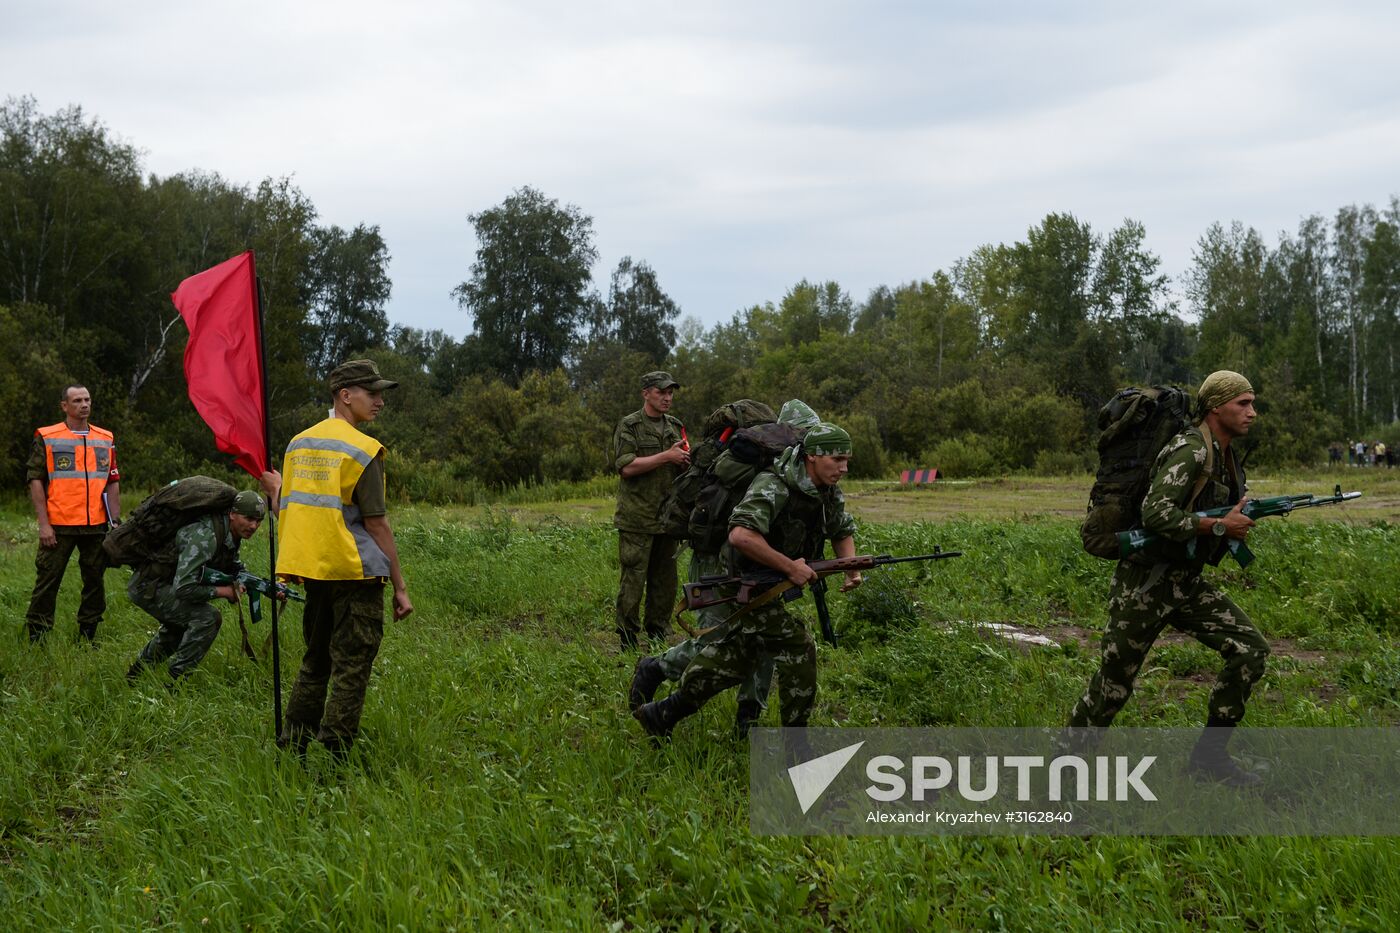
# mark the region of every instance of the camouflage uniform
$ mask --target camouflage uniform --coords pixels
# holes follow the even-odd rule
[[[1135,677],[1157,637],[1168,624],[1221,653],[1225,663],[1209,696],[1208,721],[1214,725],[1232,725],[1242,720],[1253,685],[1262,677],[1270,647],[1245,613],[1200,574],[1206,564],[1217,564],[1227,551],[1226,539],[1198,535],[1194,511],[1235,504],[1245,492],[1245,476],[1235,463],[1233,448],[1225,455],[1213,438],[1213,473],[1194,504],[1187,502],[1207,461],[1206,440],[1198,427],[1178,434],[1158,455],[1142,510],[1144,529],[1168,539],[1118,564],[1111,585],[1108,624],[1101,644],[1101,666],[1071,714],[1070,726],[1108,726],[1132,693]]]
[[[666,679],[676,683],[681,679],[686,669],[705,646],[719,638],[722,632],[710,631],[680,643],[655,657]],[[774,661],[771,656],[765,655],[760,658],[751,675],[739,683],[738,703],[751,705],[759,716],[766,707],[774,669]],[[692,551],[688,580],[696,583],[703,577],[726,573],[725,561],[719,554],[699,554]],[[738,609],[727,603],[700,609],[694,613],[694,625],[696,629],[714,629]]]
[[[752,678],[764,657],[771,658],[779,678],[779,697],[782,725],[792,727],[806,726],[816,695],[816,648],[804,622],[789,613],[780,601],[744,614],[703,646],[682,677],[677,693],[684,704],[698,708],[719,692]],[[789,558],[820,559],[826,540],[836,541],[853,536],[856,526],[844,508],[844,498],[836,486],[818,488],[807,475],[804,461],[795,448],[785,453],[771,468],[758,475],[730,517],[730,527],[746,527],[763,536],[770,546]],[[724,554],[732,573],[750,568],[750,564],[728,546]]]
[[[757,718],[767,707],[767,698],[771,688],[774,660],[766,655],[760,659],[751,676],[740,683],[737,697],[741,715],[753,714]],[[666,680],[675,682],[680,680],[686,668],[705,645],[717,638],[720,633],[711,631],[692,639],[685,640],[655,658]],[[777,422],[809,429],[819,424],[820,419],[814,410],[801,400],[793,399],[782,405]],[[698,583],[702,576],[718,575],[725,572],[725,562],[719,553],[697,553],[692,549],[688,580]],[[728,603],[697,610],[694,626],[698,629],[714,629],[737,609]]]
[[[678,590],[676,565],[677,539],[663,534],[660,507],[680,469],[667,463],[641,475],[621,478],[614,521],[619,533],[620,586],[616,602],[616,628],[625,643],[634,643],[641,628],[638,618],[645,590],[644,624],[648,636],[664,637]],[[619,471],[636,459],[661,453],[681,440],[682,422],[667,413],[652,419],[642,409],[622,418],[614,435],[614,469]]]
[[[221,614],[210,602],[216,598],[216,587],[199,582],[205,566],[225,572],[235,572],[240,539],[230,530],[226,516],[208,515],[180,528],[170,548],[154,561],[140,568],[131,578],[127,592],[132,602],[160,622],[160,628],[140,652],[130,672],[133,677],[141,668],[155,665],[169,658],[168,671],[172,678],[178,678],[199,664],[213,644],[221,626]]]

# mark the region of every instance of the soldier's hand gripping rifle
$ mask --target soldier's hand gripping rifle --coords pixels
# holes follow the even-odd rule
[[[202,572],[200,582],[207,585],[220,586],[228,585],[234,587],[236,594],[240,586],[248,595],[251,620],[255,623],[260,622],[262,617],[261,596],[284,600],[305,601],[301,594],[287,585],[256,576],[250,573],[240,563],[239,570],[234,574],[226,573],[206,566]]]
[[[717,604],[732,603],[741,607],[730,619],[778,599],[786,602],[801,598],[804,587],[792,585],[786,575],[774,570],[757,570],[736,576],[716,575],[702,576],[699,581],[683,583],[685,609],[696,610]],[[864,555],[807,562],[807,566],[819,576],[811,586],[824,640],[834,647],[838,642],[825,599],[826,585],[824,577],[838,573],[861,572],[892,564],[962,557],[962,551],[945,552],[936,547],[933,554],[897,557],[886,555]]]
[[[1338,484],[1332,496],[1319,496],[1312,494],[1288,495],[1246,500],[1240,513],[1253,520],[1274,516],[1285,516],[1300,509],[1336,504],[1361,497],[1362,493],[1358,491],[1344,493]],[[1120,559],[1139,552],[1160,539],[1160,536],[1140,529],[1117,533]],[[1228,540],[1229,549],[1242,569],[1254,561],[1254,555],[1244,541],[1232,538]],[[1223,518],[1234,510],[1232,505],[1192,513],[1201,518]],[[1192,539],[1187,546],[1189,556],[1195,555],[1196,539]]]

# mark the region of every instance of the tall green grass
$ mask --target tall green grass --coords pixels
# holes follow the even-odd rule
[[[56,635],[41,649],[20,643],[18,630],[31,583],[34,534],[22,511],[5,512],[0,530],[0,608],[12,627],[0,668],[0,901],[12,929],[810,929],[1393,928],[1400,905],[1400,844],[1388,839],[755,838],[747,831],[747,749],[729,739],[734,700],[720,696],[659,749],[645,741],[624,707],[633,656],[617,654],[610,619],[616,580],[616,534],[601,523],[547,522],[530,529],[496,508],[466,526],[425,510],[396,512],[395,525],[417,613],[388,627],[351,766],[338,771],[316,750],[307,769],[273,751],[268,674],[241,657],[228,631],[190,681],[169,693],[154,676],[128,687],[122,673],[154,624],[123,598],[124,570],[109,575],[109,610],[96,651],[72,643],[77,573],[63,592]],[[965,550],[965,558],[875,572],[865,594],[830,597],[846,646],[822,649],[817,725],[1046,725],[1060,723],[1095,665],[1094,647],[1023,648],[960,621],[1002,621],[1053,631],[1100,628],[1110,564],[1082,555],[1071,522],[1029,519],[864,527],[861,551],[909,553],[939,545]],[[1216,575],[1271,638],[1289,640],[1250,704],[1249,725],[1395,725],[1400,662],[1393,644],[1400,531],[1394,525],[1262,524],[1253,543],[1260,560],[1246,573],[1227,567]],[[1215,656],[1175,644],[1154,651],[1124,724],[1198,724]],[[288,685],[299,657],[298,610],[282,620]],[[267,553],[261,537],[248,550],[255,567]]]

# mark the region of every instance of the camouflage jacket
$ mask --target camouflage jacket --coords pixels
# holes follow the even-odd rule
[[[191,602],[214,599],[216,587],[199,582],[205,565],[227,572],[235,570],[240,539],[233,534],[225,516],[207,515],[180,528],[169,546],[162,551],[157,559],[138,572],[150,582],[162,586],[172,586],[177,599]],[[222,530],[223,541],[218,540]]]
[[[1245,475],[1235,460],[1233,448],[1223,453],[1217,440],[1212,437],[1212,473],[1194,503],[1188,501],[1206,464],[1207,456],[1206,441],[1200,427],[1191,427],[1177,435],[1162,449],[1154,463],[1151,482],[1142,506],[1142,527],[1168,540],[1146,550],[1138,563],[1164,562],[1201,569],[1206,563],[1217,564],[1226,551],[1223,539],[1198,536],[1196,511],[1232,505],[1245,494]]]
[[[671,464],[666,464],[638,476],[620,478],[614,524],[619,530],[651,534],[663,533],[663,521],[659,511],[681,469]],[[614,470],[620,471],[634,460],[662,452],[681,440],[682,422],[668,413],[654,419],[646,415],[644,409],[626,416],[620,421],[614,435]]]
[[[808,477],[804,463],[796,448],[790,448],[768,469],[759,473],[730,515],[729,526],[748,528],[762,535],[771,547],[790,558],[819,559],[826,541],[837,541],[854,535],[856,528],[854,520],[845,510],[844,497],[837,486],[819,488]],[[725,553],[731,567],[738,569],[739,556],[726,546]]]

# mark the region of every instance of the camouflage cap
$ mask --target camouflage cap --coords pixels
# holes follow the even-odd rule
[[[256,492],[252,490],[244,490],[237,493],[231,506],[230,511],[252,519],[260,521],[264,519],[266,512],[266,508],[263,498]]]
[[[331,371],[328,380],[330,390],[333,394],[343,388],[362,386],[371,391],[381,391],[398,387],[398,382],[384,379],[373,361],[363,359],[344,362]]]
[[[848,432],[833,423],[821,422],[808,431],[802,442],[803,453],[814,456],[852,455],[852,441]]]
[[[643,390],[650,388],[656,388],[664,390],[668,388],[680,388],[681,386],[669,373],[662,371],[654,371],[644,374],[641,378],[641,386]]]

